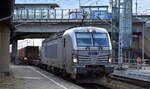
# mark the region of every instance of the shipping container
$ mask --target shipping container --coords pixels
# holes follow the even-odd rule
[[[19,56],[20,60],[24,61],[22,62],[30,63],[34,62],[38,60],[39,60],[39,47],[37,46],[28,46],[19,50]]]

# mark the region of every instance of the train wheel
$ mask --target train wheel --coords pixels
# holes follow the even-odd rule
[[[78,74],[72,74],[69,76],[73,79],[76,79],[80,77]]]
[[[55,68],[54,67],[50,67],[52,68],[50,69],[52,73],[55,73]]]
[[[62,70],[62,77],[64,78],[68,78],[69,77],[69,73],[68,75],[67,72],[64,70]]]
[[[46,68],[47,72],[48,71],[50,70],[50,66],[47,65]]]
[[[40,63],[38,66],[41,68],[42,68],[43,64]]]
[[[76,75],[75,74],[71,74],[70,76],[72,79],[76,79]]]

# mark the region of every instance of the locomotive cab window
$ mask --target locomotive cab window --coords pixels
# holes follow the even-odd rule
[[[108,46],[108,39],[107,34],[103,33],[94,33],[93,36],[93,42],[94,46]]]
[[[77,32],[76,34],[77,46],[80,47],[85,47],[92,46],[96,47],[100,46],[107,47],[109,46],[108,41],[108,37],[106,33],[97,33],[93,32],[95,33],[83,32]]]
[[[92,46],[91,34],[89,33],[76,33],[77,42],[77,46]]]

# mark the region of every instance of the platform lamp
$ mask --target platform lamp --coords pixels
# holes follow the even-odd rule
[[[142,24],[143,22],[142,27],[142,64],[144,64],[144,70],[145,68],[145,57],[144,53],[145,55],[145,49],[144,47],[145,43],[144,45],[145,40],[144,42],[145,32],[144,34],[145,30],[145,24],[147,20],[145,21],[144,19],[143,21]]]

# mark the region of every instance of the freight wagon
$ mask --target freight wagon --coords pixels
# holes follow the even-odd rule
[[[23,63],[28,64],[35,64],[35,65],[39,63],[39,47],[37,46],[29,46],[19,49],[19,58]]]

